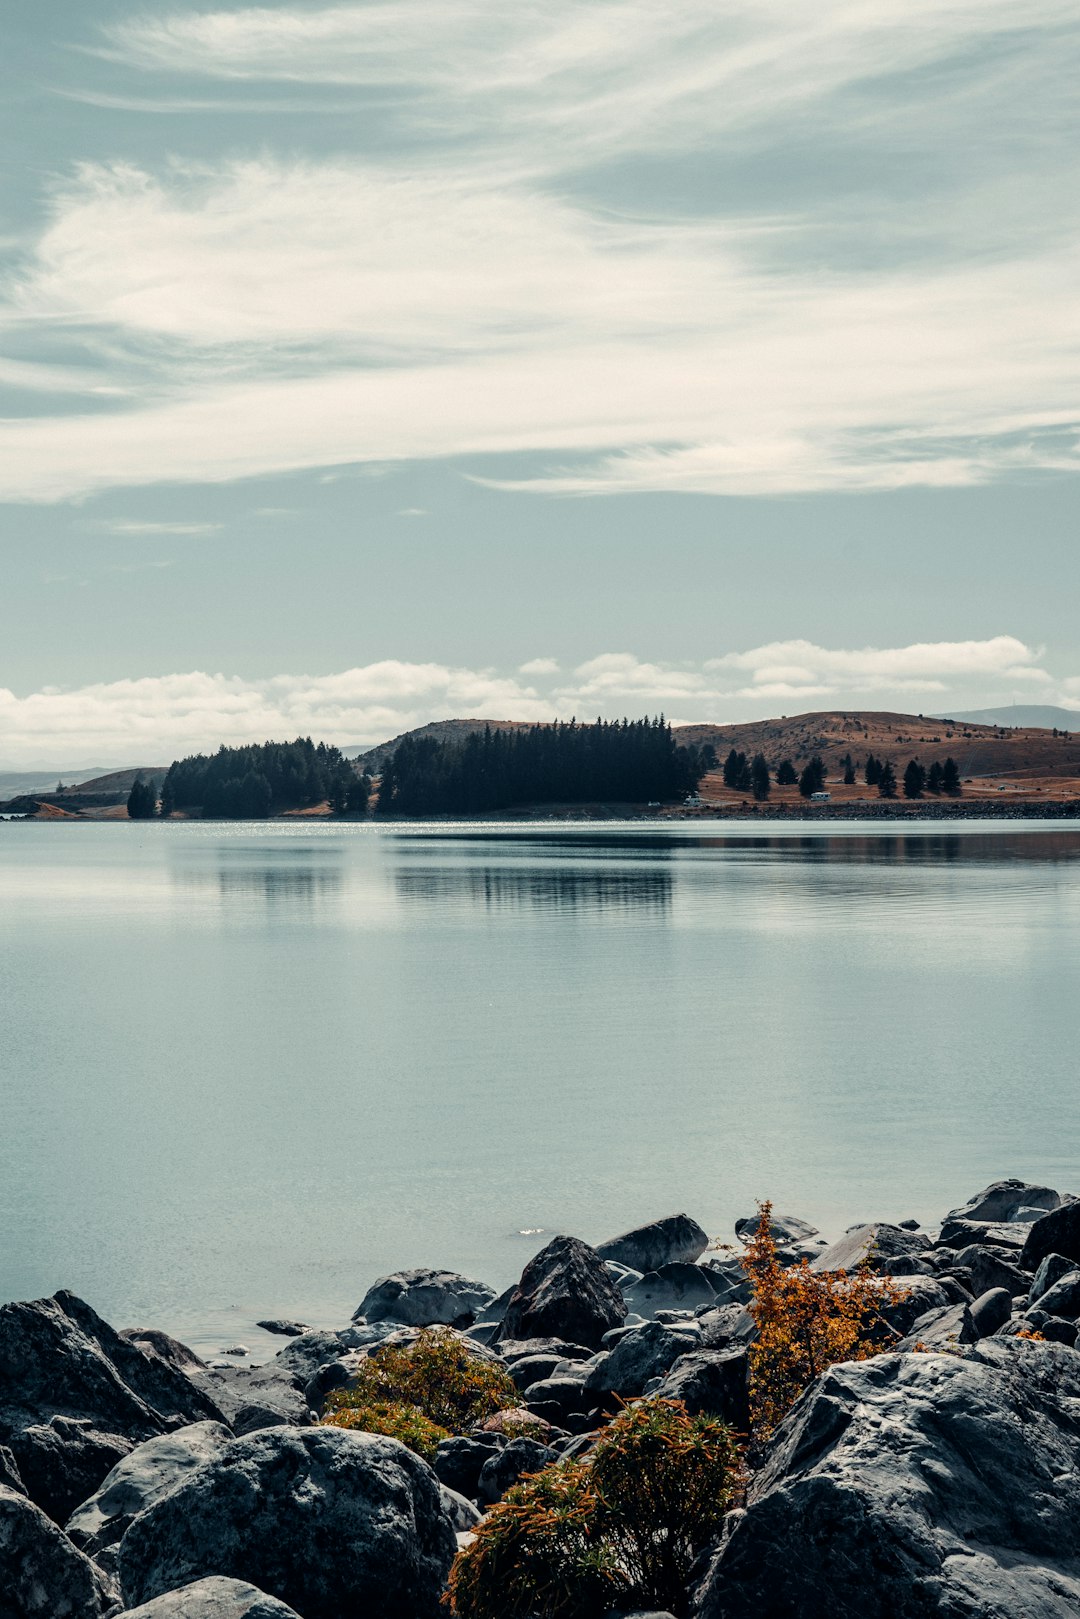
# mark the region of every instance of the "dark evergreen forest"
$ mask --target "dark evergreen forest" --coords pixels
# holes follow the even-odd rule
[[[337,747],[313,743],[310,738],[297,738],[294,742],[219,748],[213,756],[195,755],[172,763],[161,790],[161,815],[166,816],[174,810],[200,810],[207,817],[247,819],[313,806],[329,799],[334,811],[366,810],[368,779],[359,777]]]
[[[468,814],[528,804],[673,801],[695,791],[706,767],[698,748],[676,746],[669,725],[661,718],[579,724],[575,721],[514,731],[485,730],[456,743],[407,736],[384,763],[377,813],[399,815]]]

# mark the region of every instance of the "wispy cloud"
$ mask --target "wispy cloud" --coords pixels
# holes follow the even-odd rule
[[[574,495],[666,490],[752,495],[970,484],[1080,467],[1080,201],[1073,87],[1080,64],[1080,17],[1068,0],[903,0],[832,0],[813,8],[794,0],[548,0],[542,7],[497,7],[488,0],[372,0],[369,4],[146,13],[108,26],[104,48],[130,72],[214,80],[215,95],[245,97],[260,83],[344,84],[379,93],[380,155],[84,165],[54,193],[47,225],[0,293],[0,332],[106,356],[130,403],[0,421],[0,496],[45,501],[163,480],[221,481],[262,473],[439,457],[533,453],[535,472],[490,480],[507,489]],[[660,177],[627,205],[618,175],[632,157],[635,175],[655,161]]]
[[[99,532],[105,532],[123,537],[156,536],[205,536],[221,532],[222,523],[180,521],[107,518],[90,520],[84,526]]]
[[[322,676],[284,674],[261,680],[199,672],[95,684],[68,690],[51,688],[21,696],[0,688],[0,762],[13,768],[66,761],[72,766],[103,759],[152,762],[219,744],[308,734],[343,743],[375,742],[431,720],[453,716],[534,720],[600,714],[617,717],[665,709],[675,721],[728,721],[811,708],[873,706],[943,712],[1013,699],[1057,702],[1080,711],[1080,676],[1055,677],[1038,650],[1006,634],[985,640],[927,643],[891,648],[834,649],[798,640],[725,653],[697,663],[674,664],[645,660],[629,653],[602,653],[561,676],[555,659],[533,659],[515,672],[389,660]]]

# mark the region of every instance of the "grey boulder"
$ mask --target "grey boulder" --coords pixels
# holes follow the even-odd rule
[[[144,1442],[123,1458],[107,1476],[98,1490],[76,1510],[66,1525],[66,1533],[75,1545],[106,1567],[113,1560],[102,1555],[117,1545],[136,1515],[177,1485],[189,1472],[220,1453],[233,1437],[226,1426],[208,1420]]]
[[[12,1453],[28,1495],[58,1522],[63,1522],[135,1443],[190,1422],[221,1419],[221,1410],[190,1378],[157,1353],[148,1353],[116,1332],[83,1301],[67,1291],[46,1299],[0,1306],[0,1440]]]
[[[476,1498],[480,1475],[485,1465],[505,1444],[504,1436],[493,1434],[473,1434],[460,1436],[452,1436],[440,1442],[437,1448],[433,1465],[437,1477],[447,1488],[465,1497]]]
[[[5,1619],[99,1619],[111,1606],[112,1593],[106,1576],[72,1544],[43,1511],[19,1492],[0,1485],[0,1614]]]
[[[721,1350],[698,1350],[680,1358],[649,1392],[655,1397],[684,1403],[691,1415],[706,1415],[718,1418],[741,1434],[749,1430],[749,1376],[747,1351],[740,1349]]]
[[[220,1575],[245,1580],[296,1609],[303,1619],[350,1619],[368,1610],[391,1619],[438,1619],[440,1594],[457,1544],[435,1474],[422,1459],[392,1438],[328,1427],[304,1428],[272,1428],[236,1440],[136,1517],[120,1543],[119,1572],[123,1597],[130,1607],[205,1576]]]
[[[494,1289],[453,1272],[426,1268],[414,1268],[380,1278],[368,1291],[354,1315],[354,1321],[362,1318],[369,1323],[391,1321],[418,1327],[425,1327],[439,1324],[469,1327],[496,1298]]]
[[[944,1222],[934,1243],[934,1250],[952,1249],[961,1250],[974,1244],[1014,1250],[1017,1256],[1024,1246],[1029,1226],[1006,1222],[978,1222],[952,1216]]]
[[[1012,1298],[1008,1291],[1003,1288],[989,1289],[970,1306],[970,1319],[977,1337],[986,1337],[998,1331],[1010,1318],[1012,1311]]]
[[[1062,1199],[1057,1190],[1016,1179],[1006,1179],[991,1184],[975,1195],[963,1206],[950,1211],[945,1220],[957,1219],[982,1222],[1013,1222],[1021,1210],[1040,1209],[1050,1211],[1060,1206]]]
[[[558,1236],[536,1255],[525,1268],[507,1306],[499,1332],[499,1340],[517,1340],[535,1337],[554,1337],[596,1348],[607,1330],[621,1324],[627,1315],[627,1303],[594,1249],[574,1237]]]
[[[857,1226],[819,1253],[810,1262],[812,1270],[817,1273],[841,1270],[852,1271],[863,1265],[874,1271],[888,1272],[892,1262],[917,1254],[925,1247],[925,1239],[920,1233],[882,1222]]]
[[[1028,1277],[1017,1267],[1015,1250],[1004,1250],[980,1244],[973,1244],[956,1252],[949,1266],[949,1274],[957,1275],[970,1286],[974,1297],[992,1288],[1004,1287],[1013,1297],[1025,1293],[1028,1288]]]
[[[264,1366],[228,1366],[193,1375],[218,1406],[225,1419],[238,1435],[273,1426],[304,1426],[314,1420],[303,1379],[276,1356]]]
[[[623,1335],[607,1353],[601,1356],[589,1372],[585,1382],[585,1390],[591,1393],[615,1393],[627,1397],[640,1396],[649,1380],[664,1375],[674,1363],[697,1347],[697,1336],[656,1322],[650,1322]]]
[[[258,1590],[249,1583],[215,1576],[189,1584],[180,1589],[169,1592],[125,1613],[124,1619],[299,1619],[294,1609]]]
[[[478,1500],[485,1505],[490,1505],[501,1499],[523,1475],[536,1473],[558,1460],[555,1451],[537,1441],[523,1436],[512,1440],[491,1455],[484,1464],[478,1479]]]
[[[1028,1294],[1028,1304],[1035,1304],[1049,1288],[1075,1268],[1074,1262],[1060,1255],[1052,1253],[1046,1256],[1040,1263],[1031,1282]]]
[[[813,1385],[778,1430],[761,1471],[695,1598],[695,1619],[788,1619],[1072,1619],[1080,1609],[1080,1468],[1080,1354],[1056,1345],[994,1337],[958,1354],[892,1355],[835,1366]]]
[[[678,1308],[692,1311],[702,1306],[710,1306],[716,1303],[718,1294],[727,1295],[724,1280],[704,1266],[678,1262],[671,1262],[643,1275],[640,1280],[624,1290],[624,1296],[629,1310],[647,1319],[655,1319],[657,1312]]]
[[[706,1231],[688,1215],[682,1213],[651,1222],[598,1245],[596,1251],[602,1258],[644,1273],[671,1262],[695,1262],[705,1250],[709,1240]]]
[[[1074,1322],[1080,1314],[1080,1269],[1073,1269],[1058,1280],[1041,1295],[1038,1301],[1038,1307],[1050,1316],[1056,1316]]]
[[[932,1309],[915,1321],[909,1332],[897,1347],[903,1349],[931,1349],[943,1351],[974,1343],[980,1336],[972,1320],[971,1311],[966,1304],[956,1304],[938,1309]]]
[[[1028,1227],[1020,1264],[1033,1272],[1047,1255],[1056,1253],[1080,1265],[1080,1201],[1073,1200],[1048,1213]]]

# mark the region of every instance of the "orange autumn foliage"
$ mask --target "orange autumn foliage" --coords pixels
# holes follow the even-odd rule
[[[785,1268],[780,1262],[771,1226],[771,1202],[759,1203],[759,1224],[742,1260],[754,1293],[748,1308],[757,1328],[757,1337],[749,1352],[751,1422],[755,1439],[761,1442],[770,1435],[805,1389],[829,1367],[841,1361],[864,1360],[885,1351],[898,1336],[882,1317],[882,1311],[902,1301],[908,1294],[887,1276],[873,1274],[865,1264],[855,1271],[814,1272],[806,1259]]]

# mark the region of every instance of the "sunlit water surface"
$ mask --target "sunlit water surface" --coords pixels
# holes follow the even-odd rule
[[[978,826],[736,831],[575,825],[400,827],[287,823],[56,826],[0,825],[0,1299],[74,1288],[116,1324],[159,1324],[209,1352],[240,1339],[262,1354],[272,1345],[252,1324],[270,1313],[331,1325],[346,1319],[376,1275],[406,1265],[438,1263],[505,1285],[548,1234],[567,1230],[597,1241],[636,1222],[684,1208],[720,1235],[765,1196],[833,1233],[863,1216],[934,1218],[992,1178],[1013,1173],[1080,1191],[1079,1004],[1080,827]]]

